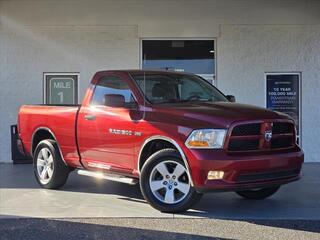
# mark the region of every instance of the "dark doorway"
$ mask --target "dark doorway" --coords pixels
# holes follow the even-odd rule
[[[201,76],[213,83],[215,79],[215,47],[214,40],[142,40],[142,69],[156,69],[185,72],[190,72]]]

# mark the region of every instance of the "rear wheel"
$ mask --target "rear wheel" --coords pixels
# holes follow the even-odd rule
[[[274,194],[279,190],[280,186],[276,186],[278,187],[264,188],[253,190],[237,191],[236,193],[241,196],[247,199],[256,199],[254,200],[264,199],[269,197]]]
[[[37,182],[39,183],[41,187],[51,189],[56,189],[64,185],[68,177],[70,171],[63,161],[59,151],[57,143],[54,140],[48,139],[42,141],[38,144],[34,153],[34,171]]]
[[[177,151],[173,149],[164,149],[153,154],[144,165],[141,172],[140,183],[141,190],[144,197],[153,207],[163,212],[175,213],[185,211],[195,204],[200,199],[202,195],[196,192],[194,188],[191,185],[187,170],[182,159]]]

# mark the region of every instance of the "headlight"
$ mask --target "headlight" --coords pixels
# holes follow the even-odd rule
[[[190,135],[186,141],[185,145],[189,148],[202,148],[215,149],[219,149],[223,148],[223,146],[225,138],[227,131],[226,129],[201,129],[197,130],[194,130]]]

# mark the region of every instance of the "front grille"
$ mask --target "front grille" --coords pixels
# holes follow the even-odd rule
[[[229,147],[229,151],[240,151],[257,150],[259,147],[259,140],[240,140],[232,139],[234,140],[230,140]]]
[[[284,178],[288,178],[293,177],[298,175],[300,171],[299,169],[291,169],[291,170],[272,172],[264,172],[252,174],[241,174],[237,177],[236,181],[241,182],[248,182],[261,181],[279,179]]]
[[[265,122],[259,123],[241,124],[237,125],[232,129],[227,149],[231,152],[238,151],[246,151],[271,150],[284,149],[292,147],[295,145],[295,134],[294,125],[290,122],[278,122]],[[272,132],[272,136],[269,140],[266,133],[269,133]]]
[[[273,134],[278,134],[293,133],[294,131],[294,125],[286,122],[275,122],[274,124],[273,122],[272,130]]]
[[[232,136],[241,136],[252,135],[256,135],[260,134],[260,127],[261,127],[259,123],[255,123],[257,124],[246,124],[240,125],[234,128],[232,132]]]
[[[292,137],[286,137],[284,138],[276,138],[271,140],[271,149],[286,148],[290,147],[291,145],[292,147]]]

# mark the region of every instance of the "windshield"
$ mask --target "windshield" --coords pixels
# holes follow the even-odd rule
[[[154,103],[170,103],[194,101],[208,101],[213,102],[224,101],[228,101],[222,93],[209,83],[197,76],[193,75],[169,74],[164,73],[162,74],[150,74],[133,74],[131,75],[149,102]]]

